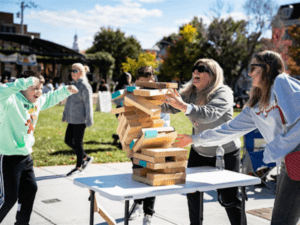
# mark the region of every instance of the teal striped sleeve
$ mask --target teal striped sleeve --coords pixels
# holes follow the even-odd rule
[[[47,94],[43,94],[40,98],[41,111],[49,108],[57,104],[61,101],[65,99],[67,97],[71,95],[72,94],[68,92],[67,87],[68,86],[64,86],[64,87],[57,89],[59,90],[48,92]]]
[[[33,85],[33,82],[32,77],[28,77],[30,78],[21,78],[14,81],[16,82],[8,83],[7,83],[0,87],[0,102],[2,102],[6,100],[12,95],[17,93],[23,90],[23,91],[27,89],[29,87]]]

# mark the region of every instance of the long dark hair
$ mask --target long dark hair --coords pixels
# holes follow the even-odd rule
[[[276,52],[266,50],[255,55],[254,57],[257,61],[258,63],[263,64],[266,66],[262,67],[263,70],[260,82],[263,88],[256,87],[252,87],[250,91],[250,98],[246,104],[248,106],[252,108],[253,107],[259,102],[259,108],[264,109],[268,107],[271,94],[271,88],[273,84],[276,77],[280,74],[285,72],[285,65],[283,60],[280,54]]]
[[[127,77],[130,76],[131,78],[131,74],[127,72],[124,72],[121,76],[118,81],[118,83],[115,89],[115,91],[117,91],[121,89],[124,89],[124,86],[130,85],[128,82]]]

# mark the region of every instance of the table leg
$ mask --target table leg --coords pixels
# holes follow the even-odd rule
[[[245,201],[246,197],[245,194],[246,196],[245,192],[245,188],[243,185],[241,188],[242,201],[241,202],[241,225],[245,225]]]
[[[94,198],[95,194],[96,193],[92,190],[89,190],[91,191],[90,198],[90,203],[91,201],[90,206],[90,225],[94,225],[94,207],[95,201],[94,203],[95,197]]]
[[[124,221],[124,225],[128,225],[129,223],[129,200],[126,200],[125,203],[125,214]]]
[[[199,225],[202,225],[203,223],[203,192],[199,192],[200,194],[200,199],[199,214]]]

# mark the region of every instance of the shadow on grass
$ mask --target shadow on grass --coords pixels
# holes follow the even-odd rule
[[[54,153],[50,153],[48,154],[53,156],[56,155],[74,155],[75,153],[74,151],[70,150],[59,150],[61,151],[52,152]],[[84,150],[87,154],[91,153],[104,152],[110,151],[114,151],[117,149],[112,149],[110,148],[106,149],[102,149],[98,148],[100,149],[84,149]],[[117,150],[119,150],[118,148]]]

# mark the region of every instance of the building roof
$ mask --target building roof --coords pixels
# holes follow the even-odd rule
[[[6,54],[12,54],[17,52],[21,54],[27,55],[34,54],[38,56],[61,57],[67,57],[80,58],[81,60],[85,60],[85,56],[76,51],[66,47],[49,41],[34,37],[34,36],[16,34],[6,33],[0,33],[0,52]],[[6,48],[5,45],[10,45],[9,48]]]
[[[279,11],[280,12],[281,12],[285,9],[291,8],[292,10],[290,14],[286,17],[284,17],[282,18],[288,20],[299,19],[300,17],[300,3],[295,3],[293,4],[288,4],[280,6]]]

